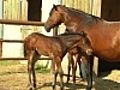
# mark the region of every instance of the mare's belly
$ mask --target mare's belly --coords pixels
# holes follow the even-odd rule
[[[96,55],[102,59],[112,62],[120,61],[120,50],[114,49],[107,49],[105,50],[101,50],[95,51]]]

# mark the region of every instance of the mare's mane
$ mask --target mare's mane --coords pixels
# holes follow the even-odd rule
[[[68,10],[72,12],[75,12],[77,14],[81,14],[82,15],[90,18],[91,16],[91,18],[97,20],[95,21],[99,20],[97,19],[102,20],[102,18],[96,16],[85,12],[79,9],[76,9],[71,7],[67,7],[63,6],[64,7]]]
[[[60,7],[64,8],[69,11],[74,13],[82,15],[84,17],[91,18],[93,20],[97,20],[95,21],[100,20],[104,20],[101,18],[96,16],[85,12],[79,9],[74,8],[70,7],[66,7],[65,5],[56,5],[56,7]],[[50,12],[50,16],[52,13],[52,11],[56,8],[53,7]]]

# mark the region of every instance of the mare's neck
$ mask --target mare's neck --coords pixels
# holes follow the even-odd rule
[[[62,15],[64,19],[64,21],[63,22],[68,30],[77,30],[78,27],[83,23],[86,18],[86,16],[81,14],[83,13],[82,12],[80,13],[68,11],[69,12],[63,11],[65,12],[61,14],[64,14]]]
[[[62,15],[63,13],[62,17],[63,15],[64,20],[63,18],[64,21],[63,22],[68,30],[74,32],[76,32],[78,28],[82,26],[82,25],[89,24],[93,21],[93,17],[90,15],[84,12],[77,10],[76,10],[72,9],[74,10],[69,10],[65,11],[67,10],[63,11]]]

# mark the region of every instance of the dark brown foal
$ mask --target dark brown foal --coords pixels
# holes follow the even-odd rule
[[[56,36],[46,36],[42,34],[36,33],[32,33],[32,34],[25,38],[24,43],[24,45],[26,53],[26,57],[28,60],[28,68],[29,78],[30,90],[35,89],[36,89],[36,77],[34,67],[35,63],[41,55],[45,55],[50,57],[54,60],[53,61],[57,67],[54,72],[54,79],[52,84],[53,86],[53,90],[55,89],[57,75],[59,74],[60,78],[60,86],[61,90],[63,90],[63,71],[61,66],[61,62],[63,58],[69,50],[79,45],[77,44],[81,42],[81,44],[80,48],[84,48],[86,45],[84,43],[84,38],[87,38],[85,37],[87,36],[82,33],[78,34],[74,33],[67,34],[63,34]],[[33,81],[31,80],[33,77]]]

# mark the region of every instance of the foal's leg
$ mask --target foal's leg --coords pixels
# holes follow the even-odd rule
[[[58,73],[60,77],[60,86],[61,90],[63,90],[63,73],[61,65],[61,59],[58,57],[57,56],[54,60],[57,67],[57,69],[55,71],[54,76],[54,80],[52,86],[53,84],[53,90],[55,89],[56,81]]]
[[[53,80],[52,84],[53,90],[55,90],[56,81],[58,73],[59,72],[55,70],[55,60],[53,59],[51,64],[54,66],[51,67],[53,75]]]
[[[28,62],[28,67],[29,79],[29,83],[30,87],[29,90],[35,89],[36,87],[36,80],[34,67],[36,60],[37,62],[38,57],[36,53],[36,51],[31,51],[31,52]],[[32,82],[32,75],[33,77],[33,85]]]
[[[27,67],[28,73],[29,85],[29,87],[30,85],[29,90],[32,90],[32,80],[30,79],[32,79],[31,75],[32,71],[32,67],[31,62],[33,57],[34,51],[30,50],[32,51],[29,51],[27,58],[28,58],[28,62]]]
[[[68,70],[67,83],[68,83],[70,79],[70,75],[71,67],[73,67],[74,63],[73,59],[73,55],[69,53],[68,52],[67,58],[68,56]]]
[[[77,64],[78,62],[80,66],[80,55],[78,54],[76,54],[75,57],[76,60],[74,60],[74,64],[72,72],[73,80],[74,83],[76,83],[76,72],[77,68]]]
[[[32,64],[33,62],[32,67],[32,71],[33,81],[33,85],[36,90],[36,78],[35,71],[34,67],[36,62],[40,56],[37,52],[38,51],[35,51],[33,57]]]

